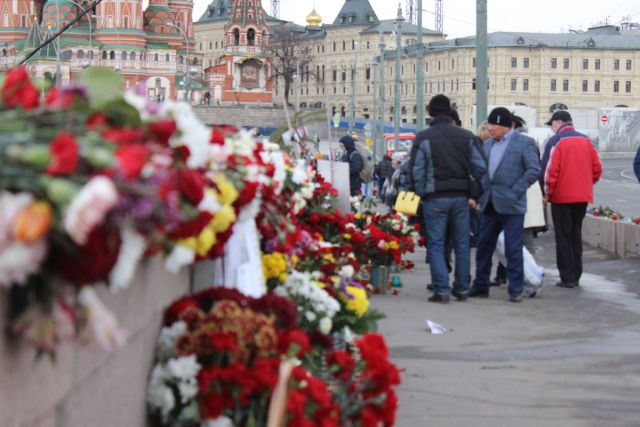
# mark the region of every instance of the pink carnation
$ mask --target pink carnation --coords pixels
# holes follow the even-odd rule
[[[64,225],[65,229],[74,242],[82,246],[86,244],[88,236],[95,227],[103,223],[105,217],[108,213],[116,204],[118,196],[117,190],[112,182],[109,178],[102,176],[96,176],[89,181],[80,191],[72,201],[66,213],[64,220]]]

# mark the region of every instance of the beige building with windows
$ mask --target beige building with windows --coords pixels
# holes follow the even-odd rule
[[[640,36],[628,27],[600,26],[582,32],[560,33],[530,33],[496,32],[488,35],[488,104],[493,105],[525,105],[535,109],[539,126],[546,120],[552,110],[559,108],[594,110],[607,106],[640,107]],[[379,20],[367,0],[347,0],[332,24],[321,25],[321,19],[314,11],[308,16],[308,27],[296,26],[301,48],[309,48],[313,59],[309,70],[301,70],[288,99],[305,107],[326,107],[331,112],[347,117],[352,115],[352,85],[355,81],[355,117],[365,119],[377,117],[373,111],[374,91],[379,101],[379,69],[374,65],[379,59],[381,37],[386,47],[384,56],[385,120],[393,121],[396,45],[394,20]],[[475,100],[475,36],[445,40],[441,34],[424,29],[425,105],[434,94],[445,93],[455,103],[465,126],[470,126]],[[401,35],[400,100],[401,124],[412,125],[416,123],[416,26],[403,22]],[[214,65],[223,52],[222,47],[224,21],[219,23],[229,0],[215,0],[195,26],[196,50],[204,55],[204,68]],[[281,98],[282,83],[275,82],[274,101]],[[270,29],[285,22],[269,18]]]

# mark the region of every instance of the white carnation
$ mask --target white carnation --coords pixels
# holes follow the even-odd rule
[[[327,335],[331,332],[332,326],[332,319],[326,316],[320,320],[319,325],[319,330],[322,334]]]
[[[170,374],[177,379],[183,381],[187,381],[193,379],[197,375],[201,368],[201,365],[197,362],[195,354],[190,356],[182,357],[172,359],[167,362],[167,368]]]
[[[157,355],[160,360],[164,360],[177,355],[176,348],[176,344],[179,338],[185,334],[187,330],[187,324],[183,321],[177,321],[169,327],[163,327],[158,338],[157,347]]]

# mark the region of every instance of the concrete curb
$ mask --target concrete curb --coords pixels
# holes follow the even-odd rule
[[[614,221],[608,218],[602,217],[596,217],[587,213],[583,223],[583,242],[587,243],[597,248],[601,248],[622,258],[640,257],[640,226],[633,223],[625,223],[618,221]]]

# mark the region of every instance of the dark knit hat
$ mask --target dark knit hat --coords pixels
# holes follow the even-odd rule
[[[492,110],[489,115],[487,121],[490,124],[498,125],[503,127],[512,128],[512,118],[511,114],[509,110],[503,107],[497,107]]]
[[[428,112],[431,117],[435,117],[443,115],[450,115],[451,105],[450,101],[448,97],[442,94],[438,94],[433,97],[430,101],[428,107]]]

